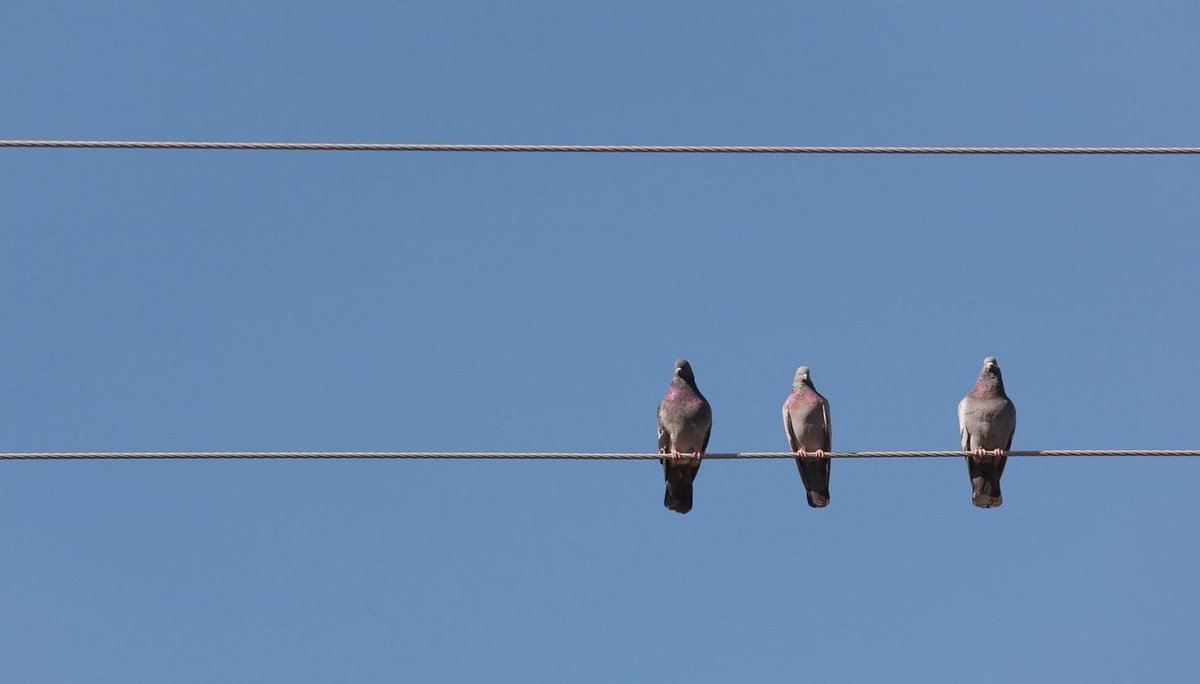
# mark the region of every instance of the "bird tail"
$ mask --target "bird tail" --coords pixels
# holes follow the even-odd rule
[[[663,459],[665,482],[664,507],[682,514],[688,513],[693,508],[693,482],[699,469],[699,464],[674,463]]]
[[[827,507],[830,501],[829,484],[831,468],[831,459],[810,456],[796,459],[797,466],[806,491],[808,506],[815,508],[822,508]]]
[[[968,457],[967,459],[972,488],[972,502],[974,506],[982,508],[995,508],[1001,506],[1003,501],[1001,492],[1000,481],[1003,470],[1003,463],[997,463],[994,457]]]

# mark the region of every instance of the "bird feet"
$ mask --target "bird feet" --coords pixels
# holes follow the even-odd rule
[[[1005,454],[1005,450],[1001,449],[997,449],[989,450],[981,448],[975,449],[975,455],[978,457],[985,457],[989,456],[1000,457]]]
[[[694,452],[691,454],[683,454],[676,450],[672,450],[670,453],[670,459],[694,459],[698,461],[704,458],[705,452]]]
[[[810,454],[804,449],[800,449],[796,451],[796,455],[801,458],[807,458]],[[825,451],[818,449],[813,454],[816,458],[820,459],[825,457]]]

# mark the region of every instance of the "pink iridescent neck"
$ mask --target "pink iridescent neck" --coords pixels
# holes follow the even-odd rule
[[[976,397],[999,396],[1003,395],[1004,391],[1002,379],[988,373],[984,373],[980,375],[971,391],[971,395]]]

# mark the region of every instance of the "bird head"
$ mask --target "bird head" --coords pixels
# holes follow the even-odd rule
[[[680,359],[675,362],[674,376],[690,383],[694,383],[694,375],[689,362],[684,359]]]
[[[793,382],[793,388],[797,388],[806,385],[811,384],[809,369],[807,366],[800,366],[796,371]]]
[[[1001,370],[995,357],[989,356],[984,359],[983,366],[981,374],[986,374],[997,378],[1001,378]]]

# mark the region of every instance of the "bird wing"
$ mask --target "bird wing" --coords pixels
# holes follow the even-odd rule
[[[670,435],[662,421],[661,410],[658,419],[658,443],[659,453],[669,453],[671,449],[670,439]]]
[[[966,426],[966,406],[969,398],[965,397],[960,402],[957,409],[962,449],[965,451],[970,450],[970,436]]]
[[[798,451],[798,446],[796,436],[792,425],[788,402],[785,400],[782,411],[782,415],[786,434],[792,452]]]
[[[1011,450],[1012,441],[1015,434],[1016,420],[1016,415],[1015,404],[1009,399],[1004,412],[1009,423],[1009,431],[1007,443],[1005,449],[1006,451]]]
[[[823,451],[832,451],[831,444],[831,428],[829,404],[827,400],[822,401],[822,413],[825,431]]]

